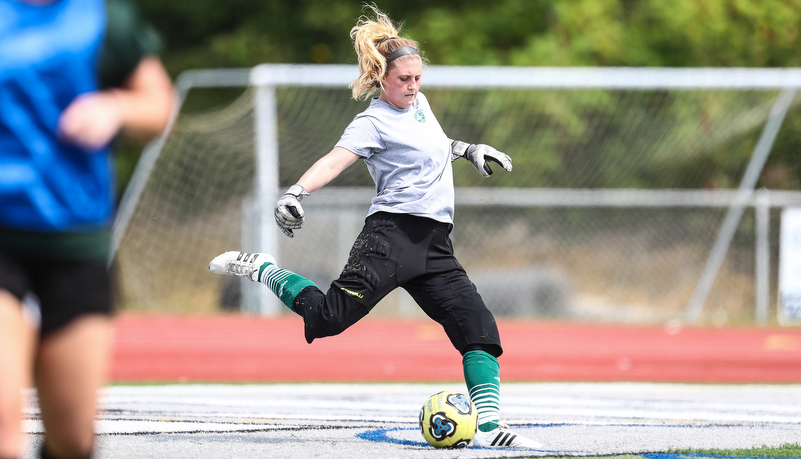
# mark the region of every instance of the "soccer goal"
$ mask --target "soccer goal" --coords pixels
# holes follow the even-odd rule
[[[490,308],[501,316],[617,321],[768,321],[775,301],[779,216],[783,208],[801,205],[799,152],[801,148],[800,69],[503,68],[430,66],[425,71],[422,88],[448,137],[492,145],[513,157],[514,171],[481,178],[468,162],[454,162],[457,204],[453,237],[456,253]],[[347,125],[367,104],[351,100],[348,86],[359,70],[351,65],[269,65],[245,69],[196,70],[184,73],[177,80],[182,105],[195,100],[220,100],[213,108],[182,108],[167,135],[147,148],[124,195],[114,229],[112,264],[119,274],[121,305],[139,310],[198,311],[226,308],[264,314],[280,314],[284,307],[259,285],[207,274],[207,261],[225,250],[272,252],[282,266],[305,275],[324,287],[337,276],[360,229],[375,190],[366,168],[359,162],[303,203],[308,220],[293,240],[282,235],[273,221],[273,206],[280,192],[294,183],[309,166],[332,148]],[[411,316],[421,313],[402,291],[377,306],[375,314]]]

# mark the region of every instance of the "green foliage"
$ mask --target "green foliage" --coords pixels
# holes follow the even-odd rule
[[[793,1],[779,0],[752,1],[742,0],[710,0],[702,2],[691,0],[678,0],[670,2],[647,0],[632,14],[638,35],[649,52],[648,60],[632,63],[636,65],[686,66],[708,66],[783,67],[799,65],[799,58],[793,49],[798,47],[799,4]]]
[[[427,2],[420,0],[386,0],[375,2],[396,21],[405,23],[405,34],[421,42],[430,62],[443,65],[652,66],[703,66],[786,67],[801,65],[798,49],[801,44],[801,3],[794,0],[601,0],[458,0]],[[143,11],[164,35],[169,68],[176,72],[193,67],[250,66],[265,62],[322,63],[352,63],[354,58],[348,32],[362,12],[362,2],[355,0],[286,0],[252,1],[248,0],[175,2],[140,0]]]
[[[166,2],[155,0],[140,0],[140,4],[146,15],[162,33],[167,44],[164,59],[170,71],[176,74],[189,68],[248,67],[266,62],[317,63],[347,62],[352,53],[348,33],[360,13],[360,4],[356,1],[331,2],[320,0],[279,0],[263,1],[235,0],[224,2],[205,0],[190,2]]]

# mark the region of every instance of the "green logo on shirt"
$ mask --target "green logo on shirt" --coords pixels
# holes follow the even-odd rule
[[[414,116],[415,120],[421,123],[425,123],[425,117],[424,113],[422,109],[418,109],[414,114]]]

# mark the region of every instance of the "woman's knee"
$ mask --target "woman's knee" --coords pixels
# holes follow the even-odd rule
[[[295,300],[294,304],[297,313],[304,317],[305,337],[309,344],[316,338],[338,335],[369,313],[370,307],[363,305],[354,298],[351,293],[333,285],[325,295],[318,289],[308,288],[301,292]]]

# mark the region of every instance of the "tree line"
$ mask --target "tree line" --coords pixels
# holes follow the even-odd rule
[[[801,67],[801,36],[801,3],[796,0],[473,0],[381,0],[374,3],[396,21],[404,23],[405,35],[420,42],[431,64],[447,65],[584,66],[768,67]],[[195,0],[191,2],[165,2],[161,0],[139,0],[144,14],[160,30],[165,42],[165,59],[171,71],[176,72],[190,68],[229,67],[247,67],[266,62],[299,63],[353,63],[354,57],[348,32],[363,12],[363,2],[358,0]]]

